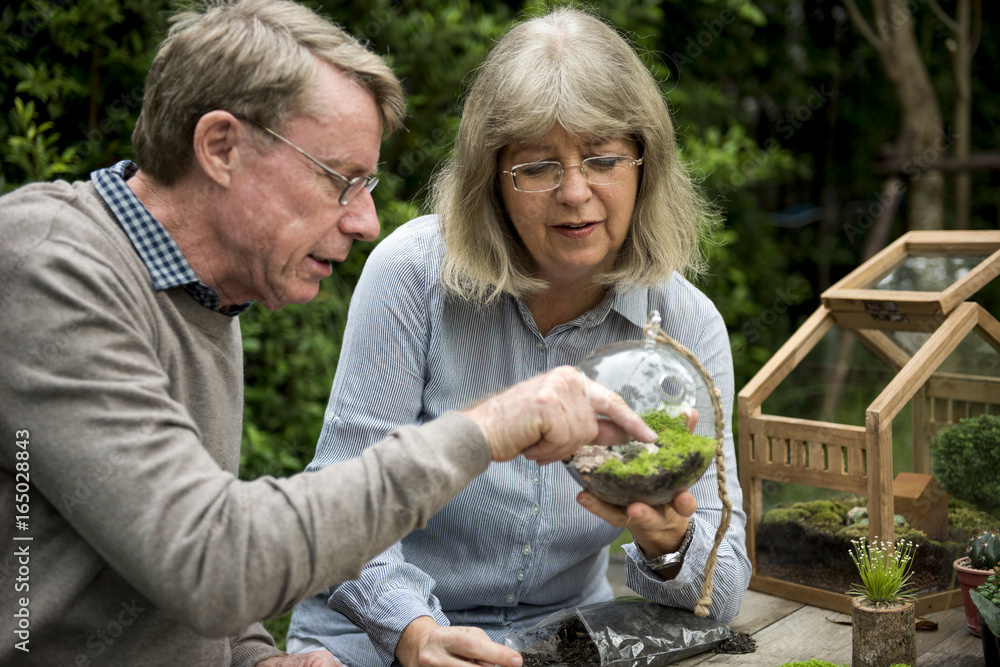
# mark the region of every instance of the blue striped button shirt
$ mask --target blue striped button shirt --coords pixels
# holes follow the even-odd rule
[[[150,274],[155,290],[161,291],[176,287],[182,287],[201,305],[211,310],[220,311],[221,300],[216,289],[202,283],[167,230],[155,219],[125,182],[138,171],[138,167],[131,161],[123,160],[108,168],[92,172],[91,177],[96,189],[123,228]],[[222,313],[229,316],[236,316],[245,311],[253,302],[247,302],[238,306],[230,306]]]
[[[744,543],[745,524],[730,427],[734,389],[729,337],[720,315],[708,299],[678,274],[654,289],[611,293],[594,309],[541,337],[524,302],[506,295],[483,310],[447,295],[438,281],[442,244],[435,215],[404,224],[372,252],[352,299],[344,342],[312,470],[355,457],[399,425],[424,422],[559,365],[574,364],[601,345],[640,338],[650,309],[661,312],[665,333],[692,350],[709,370],[722,395],[726,413],[727,484],[734,512],[715,570],[712,616],[728,621],[737,613],[751,574]],[[295,610],[288,638],[326,646],[347,665],[390,665],[401,632],[416,616],[430,615],[441,625],[477,625],[496,639],[506,632],[522,628],[559,609],[612,598],[606,576],[608,545],[623,532],[584,510],[574,499],[581,489],[560,463],[542,467],[520,456],[511,462],[494,463],[427,524],[369,563],[360,578],[304,602]],[[664,604],[693,609],[703,578],[703,570],[721,515],[714,464],[691,489],[698,502],[694,535],[679,575],[665,582],[642,564],[633,544],[626,545],[626,582],[637,594]],[[714,437],[713,419],[703,419],[696,432]],[[707,394],[696,404],[700,415],[714,414]]]

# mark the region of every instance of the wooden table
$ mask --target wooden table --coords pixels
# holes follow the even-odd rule
[[[731,624],[733,631],[751,634],[757,643],[756,653],[735,655],[706,653],[675,663],[679,667],[726,665],[741,667],[774,667],[790,661],[804,661],[814,657],[840,665],[850,665],[852,658],[852,627],[837,621],[849,622],[851,616],[749,590],[745,594],[740,614]],[[927,619],[938,622],[938,629],[934,631],[918,631],[916,635],[918,656],[917,667],[983,667],[982,641],[967,630],[963,608],[956,608],[926,615]],[[613,555],[608,575],[616,596],[635,594],[624,585],[623,555]]]

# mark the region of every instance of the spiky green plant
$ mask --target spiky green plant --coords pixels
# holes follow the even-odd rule
[[[852,585],[849,595],[864,597],[874,604],[885,604],[913,599],[915,595],[909,582],[912,575],[913,556],[917,546],[911,542],[903,540],[896,544],[881,542],[876,538],[870,546],[864,538],[853,540],[854,550],[849,552],[858,569],[862,583]]]

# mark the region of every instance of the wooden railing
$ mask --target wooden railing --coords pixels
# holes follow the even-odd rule
[[[791,476],[796,483],[867,495],[867,465],[866,432],[864,427],[767,415],[748,418],[750,451],[745,463],[752,478],[788,481]]]

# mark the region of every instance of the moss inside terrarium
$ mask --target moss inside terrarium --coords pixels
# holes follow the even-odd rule
[[[611,448],[622,455],[623,459],[610,458],[594,471],[598,473],[607,473],[620,477],[647,476],[666,471],[678,470],[690,460],[692,454],[696,454],[703,460],[707,460],[714,456],[717,442],[712,438],[693,434],[688,431],[684,414],[672,418],[664,409],[645,413],[641,417],[658,434],[656,451],[647,451],[644,445],[632,444]]]
[[[786,507],[777,507],[765,513],[756,531],[757,572],[768,577],[842,593],[859,581],[857,568],[846,555],[852,547],[851,541],[868,536],[869,526],[867,515],[856,510],[868,508],[866,497],[847,494],[826,499],[798,502]],[[969,539],[981,529],[995,524],[995,517],[977,510],[967,503],[953,498],[948,498],[948,535],[945,541],[931,540],[924,533],[907,524],[903,516],[896,515],[894,530],[896,540],[906,540],[918,546],[914,554],[912,583],[919,594],[947,590],[954,586],[952,561],[960,557]],[[844,554],[846,558],[830,558],[829,554]]]

